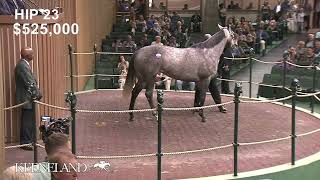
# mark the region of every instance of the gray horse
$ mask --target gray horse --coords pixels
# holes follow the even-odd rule
[[[195,106],[203,106],[205,101],[206,93],[210,83],[211,78],[217,74],[219,59],[227,43],[232,43],[232,31],[219,25],[220,31],[215,34],[210,38],[203,42],[194,45],[188,48],[176,48],[167,46],[153,45],[142,48],[136,51],[133,56],[129,68],[128,73],[124,87],[124,96],[128,96],[132,90],[129,110],[133,110],[135,103],[137,97],[143,88],[147,88],[145,94],[149,104],[152,109],[155,108],[153,101],[153,94],[154,86],[157,74],[162,73],[170,77],[184,81],[189,81],[196,82],[197,86],[195,97]],[[203,123],[206,120],[202,110],[199,110],[199,114],[202,118]],[[130,122],[134,118],[133,113],[130,113]],[[154,111],[152,115],[156,115],[156,111]]]

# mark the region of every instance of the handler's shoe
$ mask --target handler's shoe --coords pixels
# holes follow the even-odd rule
[[[218,106],[220,112],[223,113],[227,113],[227,109],[223,106]]]

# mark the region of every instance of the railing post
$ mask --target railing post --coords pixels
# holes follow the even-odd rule
[[[162,120],[163,104],[164,100],[163,95],[163,91],[161,90],[157,90],[157,95],[158,107],[157,112],[158,110],[158,143],[157,160],[157,180],[161,180],[161,159],[163,154],[162,153]]]
[[[32,84],[29,84],[28,90],[31,96],[31,100],[32,110],[32,125],[34,133],[32,139],[33,137],[33,153],[34,163],[37,163],[38,161],[38,157],[37,140],[37,130],[36,115],[36,105],[35,100],[37,100],[37,88],[35,84],[31,83]]]
[[[235,107],[234,124],[234,139],[233,143],[234,151],[234,176],[237,176],[238,172],[238,145],[239,147],[238,140],[238,129],[239,113],[240,93],[241,95],[242,91],[241,83],[237,82],[235,85],[234,92],[234,99]]]
[[[316,91],[316,80],[317,68],[317,64],[314,64],[313,67],[313,82],[312,89],[312,93],[315,93]],[[315,100],[313,96],[311,98],[311,113],[314,113],[314,106]]]
[[[74,77],[73,70],[73,49],[71,44],[68,45],[69,51],[70,69],[70,82],[71,90],[67,95],[66,102],[68,102],[70,106],[70,110],[72,119],[72,124],[71,122],[72,128],[72,153],[75,154],[76,152],[76,138],[75,134],[76,128],[75,117],[76,109],[75,111],[76,102],[76,98],[74,93],[73,78]]]
[[[73,93],[74,92],[73,77],[74,76],[73,71],[73,49],[71,44],[68,45],[69,52],[69,56],[70,70],[70,89]]]
[[[72,132],[71,130],[72,136],[72,153],[75,154],[76,154],[76,109],[75,109],[77,101],[76,95],[71,91],[72,92],[68,92],[66,98],[66,102],[69,104],[70,108],[71,115],[72,119]]]
[[[296,104],[297,92],[299,85],[299,80],[294,78],[291,84],[292,96],[292,119],[291,136],[291,164],[294,165],[295,163],[295,143],[296,135],[295,131],[296,127]]]
[[[94,44],[94,49],[93,47],[94,53],[94,87],[97,91],[98,87],[98,78],[95,72],[96,72],[97,64],[97,44]]]
[[[252,75],[253,61],[252,61],[254,50],[252,47],[250,50],[249,65],[250,65],[249,80],[249,98],[253,97],[252,96]]]
[[[286,50],[283,55],[283,72],[282,87],[283,85],[282,90],[282,94],[284,98],[285,96],[286,88],[285,90],[286,82],[286,76],[287,62],[288,57],[289,59],[289,54]],[[283,104],[285,104],[285,101],[283,101]]]

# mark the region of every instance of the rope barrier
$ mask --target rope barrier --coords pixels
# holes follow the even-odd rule
[[[96,53],[93,52],[82,52],[84,53],[77,52],[79,53],[75,52],[71,54],[76,55],[92,55]]]
[[[224,59],[231,60],[248,60],[250,58],[232,58],[224,57]]]
[[[156,111],[156,108],[152,109],[148,109],[132,110],[126,110],[120,111],[122,110],[114,111],[104,111],[88,110],[76,110],[76,112],[85,113],[104,113],[115,114],[128,113],[132,113],[130,112],[134,113],[147,112]]]
[[[276,62],[262,61],[255,58],[252,58],[252,60],[262,63],[267,64],[280,64],[283,62]]]
[[[227,102],[219,104],[210,105],[206,106],[198,107],[182,108],[163,108],[164,111],[184,111],[195,110],[206,109],[214,107],[222,106],[227,105],[235,102],[231,101],[228,101],[230,102]]]
[[[314,95],[315,99],[317,99],[320,103],[320,98],[318,96]]]
[[[241,100],[242,103],[266,103],[277,102],[287,100],[292,98],[292,95],[282,98],[270,100],[263,100],[249,101]]]
[[[99,90],[93,89],[92,90],[88,90],[82,91],[74,92],[75,95],[88,93],[95,92]],[[67,93],[66,92],[66,94],[67,94]]]
[[[310,93],[308,94],[304,93],[304,95],[297,95],[297,97],[306,97],[315,96],[320,94],[320,92],[315,92],[317,93]]]
[[[23,103],[22,103],[9,107],[3,109],[4,111],[14,109],[22,106],[29,103],[30,102],[25,102]]]
[[[320,131],[320,129],[315,129],[317,130],[314,130],[310,132],[305,133],[297,135],[297,137],[301,137],[312,134],[316,133]]]
[[[36,145],[41,148],[45,149],[45,146],[42,145],[37,143]]]
[[[133,55],[133,53],[124,53],[110,52],[97,52],[97,54],[110,55]]]
[[[33,145],[31,144],[33,143],[30,143],[26,144],[18,145],[10,146],[6,146],[5,149],[10,149],[24,147]]]
[[[287,137],[274,139],[270,140],[261,141],[246,143],[239,143],[240,146],[254,145],[268,143],[280,141],[289,139],[292,137],[290,136]]]
[[[287,64],[289,64],[296,67],[303,68],[313,68],[313,66],[304,66],[295,64],[287,61]]]
[[[35,101],[35,103],[37,103],[41,105],[53,108],[63,110],[69,111],[69,109],[67,108],[56,106],[44,103],[39,101]]]
[[[229,79],[217,78],[218,80],[231,82],[235,82],[246,83],[251,83],[248,81],[234,80]]]
[[[228,145],[227,145],[216,147],[209,148],[196,150],[184,151],[179,152],[175,152],[163,153],[163,155],[180,155],[187,154],[196,153],[203,152],[212,151],[220,149],[224,149],[230,147],[234,146],[232,145],[234,144],[230,144]]]
[[[77,156],[78,159],[121,159],[134,158],[149,157],[156,156],[156,154],[145,154],[141,155],[132,155],[116,156]]]

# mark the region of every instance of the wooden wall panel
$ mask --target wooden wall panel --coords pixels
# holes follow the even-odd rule
[[[49,0],[34,0],[42,8],[47,8],[51,9],[58,6],[63,8],[63,16],[60,21],[59,24],[68,23],[78,23],[80,27],[80,35],[61,35],[57,36],[39,35],[13,35],[12,24],[11,25],[0,22],[0,62],[4,70],[0,72],[2,76],[4,97],[0,97],[5,107],[11,106],[16,104],[15,99],[15,91],[14,68],[20,58],[20,49],[25,46],[29,46],[33,48],[34,52],[34,60],[31,65],[34,73],[36,74],[39,85],[44,95],[42,101],[46,103],[61,106],[65,106],[64,98],[64,94],[69,88],[69,79],[63,77],[69,73],[69,58],[67,45],[71,43],[76,51],[85,52],[92,51],[94,43],[97,43],[99,50],[101,46],[101,41],[112,29],[112,25],[115,18],[115,0],[59,0],[55,1]],[[4,112],[4,121],[2,125],[4,126],[6,142],[15,142],[19,141],[20,118],[20,109]],[[75,74],[88,74],[92,73],[93,67],[93,57],[83,56],[74,58],[75,65],[74,70]],[[37,115],[38,119],[42,115],[50,115],[56,117],[60,117],[62,112],[54,109],[37,105],[38,109]],[[76,90],[82,90],[87,79],[82,78],[77,80],[74,84]]]

